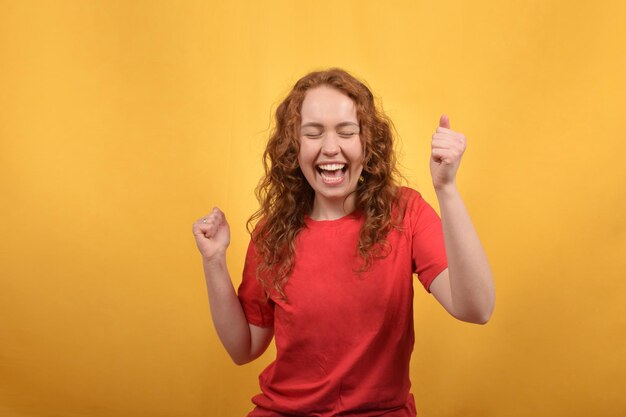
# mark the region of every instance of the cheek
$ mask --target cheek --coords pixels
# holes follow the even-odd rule
[[[302,143],[303,142],[300,142],[298,148],[298,162],[301,163],[304,158],[306,152],[305,148]]]
[[[319,151],[319,146],[314,142],[309,141],[305,141],[300,144],[300,147],[298,155],[298,159],[304,163],[310,163],[317,158]]]
[[[313,171],[312,167],[313,161],[310,150],[304,146],[300,148],[298,155],[298,164],[301,170],[304,174],[308,176]]]
[[[306,163],[307,159],[307,153],[305,148],[303,147],[301,147],[298,153],[298,162],[301,166]]]
[[[351,158],[355,161],[361,166],[364,160],[364,144],[362,144],[360,140],[353,148]]]

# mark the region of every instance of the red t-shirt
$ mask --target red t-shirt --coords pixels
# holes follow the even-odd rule
[[[248,322],[261,327],[274,326],[277,357],[259,376],[261,393],[251,398],[256,407],[247,417],[337,416],[373,417],[383,414],[387,417],[416,417],[416,411],[413,396],[410,392],[409,364],[414,342],[412,273],[416,273],[427,292],[431,283],[447,266],[442,228],[439,216],[417,191],[402,187],[402,196],[408,200],[401,231],[393,229],[386,238],[392,250],[386,258],[375,260],[370,270],[359,274],[355,272],[363,263],[356,250],[359,234],[364,219],[359,210],[333,221],[317,221],[307,217],[305,221],[306,227],[297,235],[295,243],[295,265],[284,288],[289,304],[272,295],[269,303],[264,302],[263,289],[256,280],[255,269],[258,261],[254,246],[250,243],[238,295]]]

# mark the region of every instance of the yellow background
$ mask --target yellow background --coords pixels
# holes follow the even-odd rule
[[[226,212],[233,235],[228,257],[233,284],[239,284],[246,241],[245,221],[256,207],[253,190],[261,174],[261,157],[274,109],[297,79],[311,70],[339,65],[367,81],[395,123],[400,138],[398,152],[407,179],[437,208],[428,170],[429,142],[441,113],[450,114],[452,129],[465,133],[469,144],[458,175],[458,184],[494,269],[497,291],[496,311],[486,327],[457,322],[417,285],[415,305],[416,345],[410,369],[418,410],[422,417],[463,416],[622,416],[626,410],[626,224],[624,120],[626,116],[626,7],[622,1],[313,1],[166,2],[146,1],[1,1],[0,28],[0,415],[13,417],[136,416],[245,416],[258,389],[257,375],[274,357],[273,345],[260,360],[240,368],[233,364],[218,340],[212,324],[199,255],[191,233],[191,223],[217,205]]]

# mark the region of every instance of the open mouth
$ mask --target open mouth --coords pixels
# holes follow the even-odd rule
[[[345,174],[348,168],[348,165],[343,163],[334,163],[330,164],[320,164],[315,166],[320,175],[324,183],[331,184],[337,184],[342,182],[345,176]]]

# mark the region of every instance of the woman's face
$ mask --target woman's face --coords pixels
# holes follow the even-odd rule
[[[299,165],[305,177],[315,192],[314,212],[342,206],[346,197],[350,195],[345,207],[348,212],[354,209],[354,194],[349,195],[355,190],[362,170],[363,152],[355,103],[348,96],[333,88],[326,86],[320,86],[307,91],[301,108],[300,149],[298,159]]]

